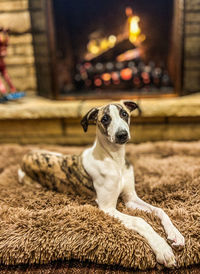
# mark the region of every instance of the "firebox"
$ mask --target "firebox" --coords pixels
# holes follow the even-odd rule
[[[34,1],[30,1],[32,23],[39,94],[53,98],[66,99],[110,98],[115,99],[121,98],[161,96],[175,96],[183,94],[184,46],[184,13],[185,5],[183,0],[156,0],[152,1],[144,0],[104,0],[100,1],[94,0],[83,1],[79,0],[57,1],[43,1],[39,8],[35,6]],[[41,20],[42,28],[37,20]]]

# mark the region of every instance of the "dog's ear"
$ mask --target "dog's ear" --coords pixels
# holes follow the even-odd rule
[[[88,125],[93,125],[91,124],[95,125],[97,121],[97,117],[98,115],[99,109],[95,108],[93,108],[89,111],[88,112],[83,118],[82,117],[81,124],[82,126],[84,131],[86,132],[88,128]]]
[[[138,109],[139,114],[141,115],[142,112],[140,107],[139,106],[139,105],[132,101],[122,101],[122,102],[130,112],[135,111],[133,110]]]

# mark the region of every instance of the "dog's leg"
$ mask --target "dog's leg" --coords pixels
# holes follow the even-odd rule
[[[160,219],[163,226],[165,230],[167,237],[167,238],[171,243],[172,241],[172,246],[177,247],[183,247],[185,244],[185,239],[175,226],[174,226],[169,217],[162,209],[151,205],[145,202],[138,197],[135,191],[134,186],[134,177],[132,172],[132,174],[128,173],[126,178],[127,178],[126,184],[123,191],[123,198],[126,206],[133,209],[137,209],[152,213]]]
[[[127,207],[134,209],[139,209],[148,212],[152,213],[160,219],[163,226],[167,235],[167,239],[172,242],[172,246],[176,247],[185,245],[185,241],[183,236],[182,235],[175,226],[174,226],[169,217],[164,211],[163,209],[153,206],[145,202],[138,197],[134,195],[134,198],[129,200],[126,202],[125,203]]]
[[[27,154],[24,155],[22,162],[22,169],[19,173],[19,180],[23,181],[24,174],[25,174],[34,181],[39,182],[42,186],[61,192],[67,191],[65,190],[68,188],[65,171],[63,169],[67,166],[68,156],[62,155],[63,154],[42,150],[34,150],[36,151],[31,151]]]
[[[167,267],[172,267],[176,265],[175,257],[171,248],[164,239],[157,234],[150,225],[141,218],[127,215],[120,212],[115,208],[116,206],[118,195],[115,190],[111,191],[112,186],[112,182],[106,182],[107,188],[103,186],[96,188],[97,196],[97,201],[99,208],[109,215],[114,217],[118,219],[123,223],[126,228],[131,229],[138,233],[145,238],[156,255],[156,259],[159,263],[163,264]]]

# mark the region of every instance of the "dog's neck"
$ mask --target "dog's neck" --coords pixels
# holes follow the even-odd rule
[[[112,143],[109,141],[108,141],[107,137],[102,134],[99,132],[97,132],[96,140],[95,141],[93,145],[93,154],[96,159],[103,160],[106,158],[110,158],[114,161],[121,165],[123,165],[125,162],[125,145],[121,145]]]

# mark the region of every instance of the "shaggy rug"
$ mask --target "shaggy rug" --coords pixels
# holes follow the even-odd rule
[[[42,188],[39,184],[25,185],[20,184],[17,179],[17,173],[23,154],[37,146],[0,145],[1,154],[0,159],[0,263],[6,265],[41,263],[49,263],[56,260],[62,260],[77,259],[83,261],[87,260],[101,264],[119,265],[136,269],[147,269],[156,267],[155,256],[145,240],[139,234],[127,229],[118,221],[99,210],[94,201],[89,198],[71,194],[65,195]],[[163,142],[134,145],[127,145],[129,159],[134,163],[136,182],[136,189],[139,197],[152,204],[163,208],[176,226],[186,238],[186,247],[182,250],[173,250],[176,256],[178,268],[200,263],[200,178],[200,142],[186,143]],[[135,210],[127,210],[120,200],[117,207],[122,212],[142,217],[161,235],[165,238],[165,234],[159,220],[154,215]],[[53,146],[41,146],[36,147],[70,154],[79,153],[84,148]]]

